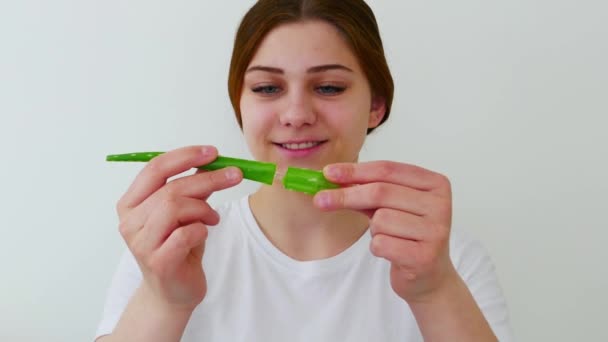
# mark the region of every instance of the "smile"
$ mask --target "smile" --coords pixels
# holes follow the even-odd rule
[[[313,141],[309,142],[295,143],[290,143],[278,144],[282,147],[286,149],[293,150],[300,150],[312,148],[319,145],[324,142],[320,141],[311,142]]]

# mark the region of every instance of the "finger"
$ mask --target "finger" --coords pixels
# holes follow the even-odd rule
[[[396,210],[384,208],[381,208],[376,211],[370,221],[370,232],[372,236],[379,234],[415,241],[427,240],[430,235],[434,233],[433,228],[430,227],[430,223],[422,217]]]
[[[238,184],[242,181],[243,177],[242,171],[236,167],[227,167],[225,168],[213,171],[198,172],[192,175],[176,179],[169,182],[161,191],[169,197],[178,196],[189,197],[201,199],[207,199],[213,192],[223,190],[229,188]]]
[[[362,184],[374,182],[383,182],[397,184],[424,191],[435,191],[445,194],[450,193],[450,184],[448,179],[442,175],[415,165],[386,161],[371,161],[373,162],[353,163],[340,163],[328,165],[323,170],[324,174],[330,181],[342,184]]]
[[[204,246],[208,233],[208,228],[201,222],[195,222],[179,228],[173,231],[164,244],[158,249],[156,257],[169,265],[179,265],[186,259],[189,254],[195,255],[195,262],[199,263],[204,252]]]
[[[137,176],[127,191],[119,201],[118,205],[119,215],[124,210],[133,208],[138,205],[164,185],[170,177],[174,176],[195,167],[207,164],[211,162],[217,158],[217,150],[211,146],[188,146],[164,153],[152,159]]]
[[[135,239],[136,243],[135,248],[140,251],[148,252],[159,248],[172,233],[175,230],[195,222],[201,222],[207,225],[216,225],[219,221],[219,214],[204,201],[185,197],[178,200],[167,200],[162,202],[154,210],[145,224],[144,228],[139,231]]]
[[[224,169],[207,172],[203,174],[197,174],[176,179],[171,181],[153,195],[149,197],[140,205],[132,209],[121,223],[120,228],[121,233],[126,240],[135,233],[141,229],[149,218],[154,212],[158,212],[159,203],[165,202],[178,201],[182,198],[189,198],[202,200],[204,201],[215,191],[221,190],[237,184],[242,180],[242,172],[237,168],[230,167]]]
[[[132,240],[136,234],[143,226],[148,216],[147,212],[140,206],[127,212],[120,217],[119,230],[121,235],[128,245],[130,245]]]
[[[377,257],[383,258],[399,266],[412,267],[418,264],[423,258],[424,249],[422,248],[422,242],[418,242],[410,240],[397,238],[382,234],[377,234],[372,239],[370,246],[371,253]]]
[[[361,210],[357,210],[361,213],[368,217],[368,219],[371,219],[376,211],[376,209],[365,209]]]
[[[435,194],[389,183],[371,183],[330,190],[325,190],[317,193],[313,199],[314,204],[318,207],[325,210],[332,210],[345,209],[358,210],[384,208],[388,208],[405,211],[416,215],[423,216],[431,215],[436,211],[439,206],[444,206],[450,200],[442,198]]]

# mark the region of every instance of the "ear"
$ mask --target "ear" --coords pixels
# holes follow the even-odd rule
[[[386,102],[384,98],[375,95],[372,99],[368,124],[368,128],[374,128],[378,126],[384,117],[386,110]]]

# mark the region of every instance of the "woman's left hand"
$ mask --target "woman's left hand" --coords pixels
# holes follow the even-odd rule
[[[412,165],[387,161],[375,161],[362,163],[344,163],[328,165],[324,170],[325,177],[332,182],[347,186],[334,190],[327,190],[317,193],[314,198],[315,205],[324,210],[351,209],[366,213],[370,219],[370,230],[372,237],[370,249],[375,256],[387,259],[391,264],[390,278],[392,287],[399,296],[409,303],[426,300],[448,286],[459,277],[451,261],[449,253],[449,239],[451,226],[452,208],[451,186],[449,180],[443,175]]]

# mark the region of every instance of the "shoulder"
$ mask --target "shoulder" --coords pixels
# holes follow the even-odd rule
[[[451,232],[450,243],[450,255],[454,266],[465,281],[472,278],[475,274],[493,272],[494,266],[489,253],[480,240],[467,231],[460,229],[456,229]]]
[[[511,329],[507,303],[493,261],[488,252],[481,242],[466,231],[458,230],[451,235],[450,248],[450,253],[454,266],[461,277],[468,287],[482,312],[496,335],[500,341],[511,341],[514,339]]]

